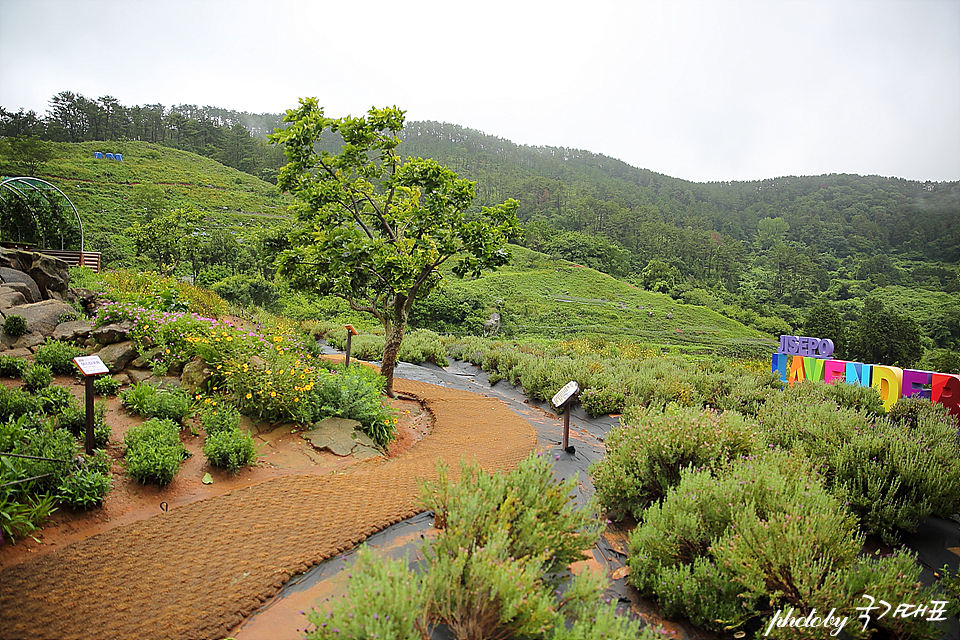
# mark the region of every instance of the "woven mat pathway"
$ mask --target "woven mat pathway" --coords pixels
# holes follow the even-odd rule
[[[190,504],[146,520],[126,525],[0,572],[0,637],[4,640],[119,640],[139,638],[189,640],[218,640],[275,593],[292,576],[359,543],[369,535],[416,513],[417,479],[435,477],[435,460],[444,459],[455,473],[461,456],[489,471],[513,468],[536,447],[536,434],[528,423],[495,398],[397,378],[395,390],[420,398],[436,418],[432,433],[397,459],[362,462],[337,475],[282,477]]]

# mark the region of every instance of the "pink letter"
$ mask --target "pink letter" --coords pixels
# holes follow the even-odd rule
[[[836,379],[843,378],[845,375],[847,361],[833,360],[826,360],[824,366],[824,381],[829,384],[834,384]]]

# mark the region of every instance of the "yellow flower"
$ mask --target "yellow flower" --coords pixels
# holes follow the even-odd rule
[[[165,353],[169,354],[170,353],[170,349],[168,347],[165,351]]]
[[[279,372],[279,375],[283,375],[284,371],[282,368]]]
[[[232,336],[229,336],[227,337],[226,338],[227,341],[232,341]]]
[[[245,399],[250,399],[252,398],[252,394],[251,393],[247,393],[245,397],[247,398]]]
[[[216,401],[213,401],[211,404],[211,406],[216,406],[217,402],[216,404]]]
[[[275,391],[271,391],[270,395],[271,397],[275,397],[276,396],[276,392]]]
[[[204,402],[206,403],[204,404],[208,404],[212,401],[211,400],[210,398],[206,398]]]
[[[299,398],[297,397],[296,397],[292,400],[295,402],[299,402]]]
[[[274,336],[273,339],[276,342],[280,342],[283,340],[282,336]]]
[[[266,372],[269,376],[270,375],[272,374],[272,371],[268,369]]]

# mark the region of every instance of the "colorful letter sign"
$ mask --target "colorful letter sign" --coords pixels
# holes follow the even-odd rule
[[[829,359],[833,352],[833,344],[831,340],[783,335],[780,340],[780,350],[772,356],[772,371],[779,373],[782,381],[791,385],[804,380],[821,380],[833,385],[838,380],[857,385],[876,389],[886,409],[890,409],[900,397],[918,396],[942,404],[955,416],[960,417],[960,376],[926,371]]]

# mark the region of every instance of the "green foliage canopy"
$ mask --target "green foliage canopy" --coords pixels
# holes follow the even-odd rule
[[[291,246],[279,255],[280,271],[299,289],[341,297],[356,311],[370,313],[380,321],[385,329],[386,343],[381,370],[387,381],[386,392],[392,395],[393,370],[411,307],[418,298],[424,297],[441,281],[440,266],[456,256],[455,274],[476,276],[509,262],[506,242],[521,231],[515,214],[519,204],[513,200],[491,207],[483,207],[479,213],[470,210],[476,186],[432,159],[402,158],[396,153],[405,113],[397,108],[371,109],[365,117],[326,118],[315,98],[301,99],[299,109],[288,111],[284,119],[290,126],[270,136],[273,143],[284,144],[289,163],[281,169],[277,184],[299,199],[298,223],[290,235]],[[315,150],[323,133],[343,138],[340,154]]]

